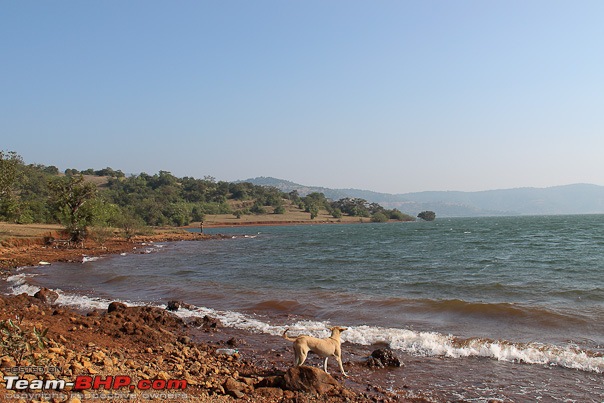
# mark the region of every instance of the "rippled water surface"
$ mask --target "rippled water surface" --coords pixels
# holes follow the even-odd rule
[[[329,323],[351,326],[345,339],[359,345],[385,342],[406,353],[437,357],[484,357],[505,362],[520,362],[580,370],[599,381],[604,365],[604,215],[562,216],[438,219],[432,222],[239,228],[212,230],[232,235],[233,239],[148,245],[148,253],[109,257],[81,264],[56,264],[43,269],[28,269],[11,280],[16,290],[42,286],[61,290],[64,301],[75,304],[93,304],[112,299],[160,305],[171,299],[183,300],[200,308],[193,315],[211,311],[233,326],[277,334],[286,326],[315,333]]]

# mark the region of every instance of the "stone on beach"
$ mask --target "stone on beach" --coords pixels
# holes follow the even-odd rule
[[[59,294],[54,291],[50,290],[47,288],[42,288],[34,294],[34,297],[50,305],[54,304],[59,297]]]
[[[399,359],[395,354],[392,349],[386,348],[381,348],[373,351],[371,355],[367,361],[367,365],[371,368],[397,367],[404,366]]]
[[[319,394],[324,394],[329,392],[338,386],[338,382],[330,375],[319,368],[307,366],[297,366],[289,369],[284,376],[284,387],[288,390]]]

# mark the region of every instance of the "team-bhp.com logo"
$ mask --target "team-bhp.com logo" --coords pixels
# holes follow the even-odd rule
[[[146,379],[135,381],[129,376],[124,375],[112,376],[77,376],[73,382],[62,380],[47,380],[35,379],[33,380],[23,379],[15,375],[3,377],[6,389],[19,393],[27,391],[36,392],[59,391],[70,390],[78,392],[89,391],[98,391],[102,389],[112,392],[133,392],[137,391],[150,392],[172,392],[185,390],[187,386],[187,380],[171,379],[169,380],[157,379],[150,380]]]

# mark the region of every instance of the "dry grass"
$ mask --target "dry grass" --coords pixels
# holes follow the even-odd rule
[[[335,218],[326,211],[320,211],[319,216],[314,219],[310,220],[310,214],[303,211],[291,205],[286,207],[286,214],[273,214],[269,207],[267,207],[267,214],[255,215],[242,215],[240,219],[231,214],[207,215],[204,222],[204,227],[223,227],[245,225],[277,225],[300,224],[349,223],[369,222],[369,218],[362,218],[345,216],[341,218]],[[52,232],[57,232],[63,229],[62,225],[54,224],[19,224],[0,222],[0,242],[10,238],[27,238],[42,237]],[[153,233],[179,233],[183,231],[183,228],[171,227],[163,227],[152,230]],[[189,224],[189,227],[199,227],[199,222]]]
[[[335,218],[325,210],[320,211],[319,215],[314,219],[310,219],[310,214],[299,209],[295,206],[290,205],[286,207],[286,214],[273,214],[269,207],[266,206],[267,214],[255,215],[257,214],[247,215],[243,215],[239,218],[231,214],[208,215],[205,217],[204,226],[212,227],[246,225],[276,225],[299,224],[345,223],[357,223],[362,220],[358,217],[343,216],[342,218]],[[199,223],[191,223],[191,227],[199,226]],[[368,222],[370,218],[363,218],[362,222]]]
[[[0,241],[9,238],[21,238],[40,237],[46,235],[51,232],[61,231],[64,228],[59,225],[53,224],[19,224],[0,222]]]

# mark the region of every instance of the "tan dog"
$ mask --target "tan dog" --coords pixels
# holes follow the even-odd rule
[[[302,335],[295,338],[291,338],[287,336],[288,329],[285,330],[282,336],[293,343],[295,358],[295,366],[301,366],[305,361],[310,350],[322,357],[325,357],[324,366],[324,371],[327,372],[327,364],[328,358],[332,356],[335,357],[339,365],[340,370],[345,377],[348,377],[343,368],[341,356],[341,346],[340,333],[348,329],[346,328],[336,326],[330,328],[331,332],[332,332],[330,337],[325,339],[321,339],[305,335]]]

